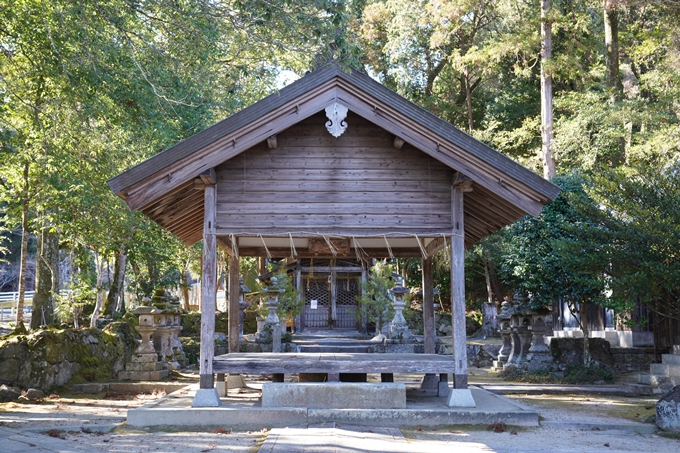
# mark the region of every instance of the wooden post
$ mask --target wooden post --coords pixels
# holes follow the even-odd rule
[[[298,259],[298,265],[295,273],[296,279],[296,289],[299,295],[298,297],[304,300],[302,277],[301,264]],[[297,324],[299,327],[300,332],[304,331],[304,303],[303,305],[303,309],[299,315],[297,316],[298,320],[299,320]]]
[[[435,354],[436,333],[434,322],[434,303],[433,280],[433,276],[432,257],[422,258],[422,286],[423,308],[424,345],[424,352],[427,354]]]
[[[216,245],[215,228],[216,206],[216,189],[214,185],[206,185],[204,193],[204,215],[203,248],[201,291],[202,298],[201,309],[201,332],[200,355],[200,389],[211,389],[214,385],[213,365],[216,299],[216,275],[217,271],[216,256],[217,250]]]
[[[229,295],[228,312],[229,316],[228,320],[229,326],[228,335],[229,353],[238,353],[240,348],[239,340],[240,335],[239,316],[240,289],[239,274],[239,258],[236,254],[229,255]]]
[[[464,237],[464,188],[453,186],[452,191],[452,213],[453,227],[451,239],[451,280],[453,343],[454,377],[453,389],[466,389],[468,383],[467,354],[466,346],[465,293],[464,256],[465,252]]]
[[[331,271],[330,287],[331,309],[329,315],[330,318],[329,323],[330,327],[332,328],[336,327],[337,321],[337,288],[335,267],[333,267]]]

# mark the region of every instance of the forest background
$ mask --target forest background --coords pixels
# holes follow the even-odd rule
[[[680,0],[255,0],[251,1],[127,0],[3,0],[0,9],[0,218],[3,241],[0,251],[0,291],[35,289],[33,327],[53,322],[55,306],[67,317],[74,305],[100,305],[109,317],[124,310],[123,287],[140,299],[159,287],[184,289],[198,275],[200,248],[188,248],[141,214],[131,212],[108,188],[106,180],[264,97],[282,85],[284,76],[299,76],[333,59],[345,67],[365,71],[388,87],[561,186],[564,193],[537,218],[525,218],[469,249],[466,261],[467,293],[471,310],[483,302],[499,303],[517,293],[530,294],[535,305],[547,306],[560,297],[575,306],[603,305],[624,313],[641,303],[651,312],[678,319],[680,312],[680,43]],[[552,140],[542,140],[542,84],[552,82]],[[449,295],[449,264],[444,253],[435,262],[435,282],[445,306]],[[419,260],[398,262],[412,287],[420,284]],[[254,262],[241,260],[245,275],[258,272]],[[58,289],[69,288],[72,296],[60,301]],[[546,28],[550,31],[552,53],[546,54]],[[547,159],[554,163],[555,172],[545,172]]]

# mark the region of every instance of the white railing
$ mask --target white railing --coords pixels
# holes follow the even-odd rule
[[[15,316],[16,314],[17,305],[19,298],[18,290],[13,292],[0,292],[0,321],[4,321],[5,312],[8,311],[9,316]],[[35,294],[35,291],[26,291],[24,295],[24,313],[31,313],[32,309],[33,298]],[[64,296],[68,294],[69,290],[61,290],[59,295]]]

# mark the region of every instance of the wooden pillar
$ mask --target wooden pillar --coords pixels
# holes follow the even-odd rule
[[[452,186],[452,213],[453,227],[451,239],[451,280],[453,343],[454,377],[453,389],[466,389],[468,382],[465,318],[465,285],[464,262],[465,247],[464,240],[464,188],[459,186]]]
[[[424,345],[424,352],[427,354],[435,354],[436,335],[434,319],[434,303],[433,280],[433,268],[432,257],[422,258],[422,286],[423,308]]]
[[[335,267],[333,266],[331,270],[330,288],[331,308],[329,316],[330,316],[330,323],[329,323],[331,327],[336,327],[337,321],[337,288]],[[335,264],[335,259],[331,262]]]
[[[296,282],[296,289],[299,295],[298,297],[304,300],[305,294],[304,296],[303,289],[302,278],[301,263],[299,259],[297,267],[295,272]],[[305,313],[304,312],[305,308],[303,303],[303,308],[301,312],[298,316],[298,324],[300,332],[304,331],[305,326],[304,325],[304,317]]]
[[[217,268],[216,257],[217,253],[215,231],[216,203],[216,190],[215,185],[206,185],[204,193],[204,221],[201,289],[201,332],[200,355],[200,389],[211,389],[214,385],[213,367],[216,297],[216,278]]]
[[[229,324],[228,337],[229,353],[238,353],[240,348],[239,342],[240,338],[239,313],[240,292],[239,271],[239,257],[234,254],[229,257],[229,300],[228,304],[229,312],[229,316],[228,320]]]

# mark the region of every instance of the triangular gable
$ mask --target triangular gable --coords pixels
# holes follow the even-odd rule
[[[560,190],[551,183],[453,126],[412,103],[360,72],[345,73],[333,64],[312,73],[274,94],[136,166],[109,181],[112,190],[122,197],[131,209],[141,210],[189,243],[200,239],[201,223],[198,218],[173,230],[170,225],[183,212],[176,206],[200,205],[200,194],[190,190],[196,177],[326,108],[336,102],[461,174],[471,179],[478,189],[469,195],[473,203],[466,203],[466,216],[487,217],[491,225],[470,239],[476,240],[525,214],[537,215],[544,205],[556,197]],[[499,216],[486,208],[504,205],[510,213],[492,221],[491,216]],[[158,218],[172,206],[171,213]]]

